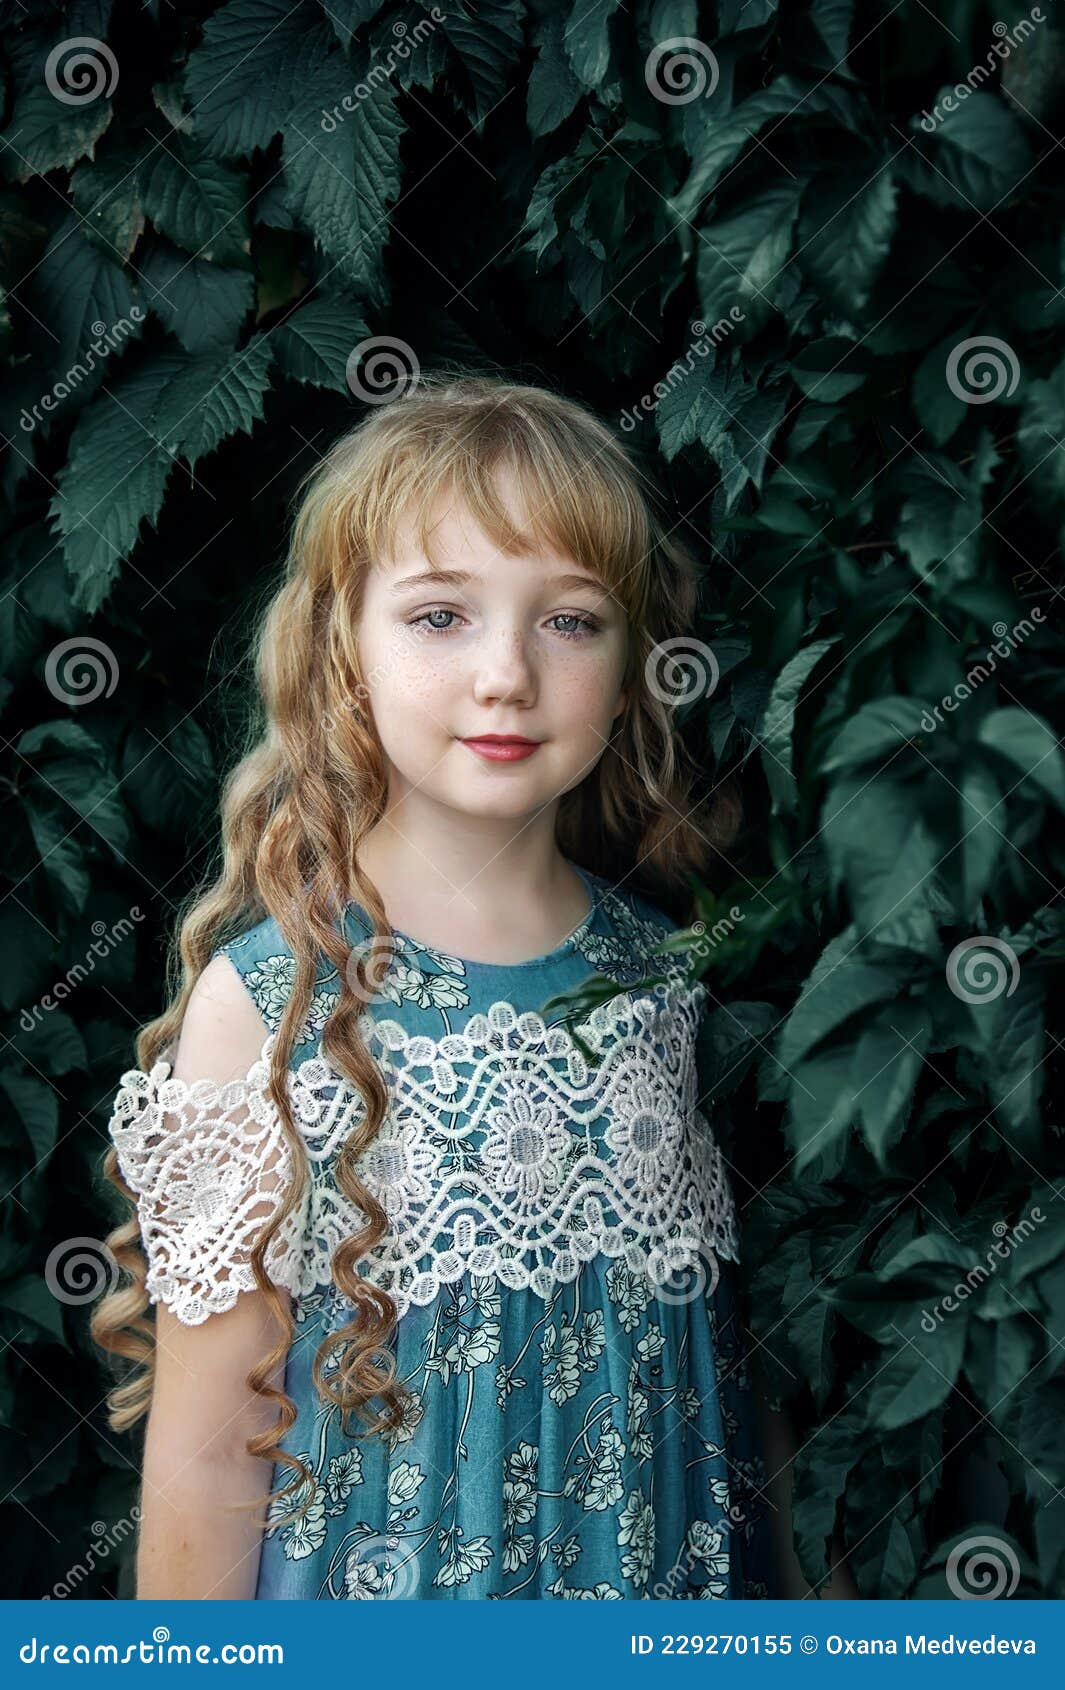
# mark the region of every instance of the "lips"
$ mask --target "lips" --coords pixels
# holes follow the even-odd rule
[[[485,735],[462,739],[462,743],[481,757],[491,760],[513,761],[529,756],[537,749],[539,743],[520,736]]]

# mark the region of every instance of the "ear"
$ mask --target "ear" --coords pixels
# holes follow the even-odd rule
[[[615,721],[620,717],[628,704],[629,692],[629,688],[623,688],[619,696],[619,699],[613,715]]]

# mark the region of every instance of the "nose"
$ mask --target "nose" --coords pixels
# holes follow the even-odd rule
[[[526,704],[534,702],[536,694],[535,670],[520,629],[505,626],[486,633],[478,649],[474,682],[474,694],[478,702],[488,704],[497,701]]]

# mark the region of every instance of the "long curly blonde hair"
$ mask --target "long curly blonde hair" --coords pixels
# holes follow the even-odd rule
[[[625,609],[629,628],[626,707],[593,772],[560,798],[556,836],[562,852],[613,879],[640,882],[648,895],[692,895],[687,871],[702,873],[739,827],[739,801],[731,781],[699,804],[690,795],[696,772],[674,734],[666,687],[647,685],[648,663],[660,662],[658,647],[690,629],[699,591],[693,562],[655,513],[655,490],[616,436],[585,406],[547,390],[486,375],[436,373],[390,404],[378,406],[336,444],[301,486],[284,580],[258,620],[253,639],[257,689],[245,750],[223,785],[220,808],[223,861],[219,878],[192,891],[179,915],[167,961],[168,980],[182,980],[165,1012],[142,1028],[135,1040],[137,1066],[146,1073],[175,1040],[196,982],[218,946],[272,915],[295,961],[295,977],[271,1057],[269,1089],[298,1172],[281,1205],[261,1229],[249,1259],[278,1324],[278,1346],[248,1375],[248,1387],[279,1409],[277,1424],[247,1441],[247,1453],[296,1469],[288,1486],[244,1507],[259,1507],[307,1486],[305,1502],[285,1519],[301,1518],[314,1496],[310,1472],[279,1444],[298,1416],[293,1399],[267,1382],[289,1351],[296,1326],[287,1301],[263,1270],[268,1245],[298,1204],[309,1166],[284,1083],[295,1041],[308,1011],[322,953],[335,965],[341,994],[321,1033],[326,1059],[361,1095],[366,1107],[336,1161],[337,1183],[367,1223],[332,1255],[333,1283],[356,1308],[350,1323],[324,1337],[311,1373],[321,1399],[340,1408],[345,1435],[357,1413],[365,1436],[402,1426],[409,1395],[385,1346],[398,1318],[393,1298],[356,1271],[356,1264],[387,1234],[387,1213],[359,1177],[356,1164],[378,1134],[388,1110],[388,1087],[359,1030],[370,989],[351,977],[351,951],[337,924],[338,897],[357,902],[371,919],[370,956],[390,945],[392,933],[379,892],[359,866],[360,844],[384,812],[388,790],[385,757],[359,700],[366,692],[356,651],[366,572],[391,553],[398,522],[412,516],[423,552],[430,557],[432,515],[441,499],[472,513],[493,544],[507,554],[539,541],[596,573]],[[155,1332],[146,1286],[146,1261],[135,1206],[111,1145],[101,1168],[133,1210],[106,1243],[130,1281],[97,1302],[89,1327],[98,1346],[133,1365],[106,1398],[110,1427],[124,1432],[148,1412],[153,1391]],[[515,472],[529,527],[520,535],[513,527],[494,480],[501,466]]]

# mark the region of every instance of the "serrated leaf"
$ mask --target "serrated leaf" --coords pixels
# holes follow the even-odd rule
[[[954,333],[931,348],[915,372],[912,391],[913,407],[920,422],[936,445],[943,445],[957,429],[968,409],[965,401],[947,382],[947,367],[949,356],[961,338]]]
[[[462,0],[438,0],[434,13],[434,21],[451,46],[463,74],[456,78],[460,103],[477,129],[513,86],[512,73],[523,46],[523,9],[518,0],[481,0],[474,11]],[[469,92],[462,86],[468,84]]]
[[[230,0],[206,19],[200,44],[191,54],[185,72],[185,88],[195,135],[213,157],[245,156],[267,145],[283,127],[293,103],[318,72],[314,53],[321,50],[323,35],[331,48],[336,40],[322,26],[320,9],[310,0]]]
[[[927,579],[935,577],[940,591],[975,575],[979,553],[983,505],[982,489],[1000,458],[989,430],[983,430],[969,470],[964,470],[943,454],[923,453],[910,459],[899,477],[899,488],[905,495],[897,530],[898,543],[918,573]]]
[[[17,89],[6,128],[0,136],[0,152],[7,175],[19,182],[70,166],[91,153],[110,123],[112,108],[106,91],[116,85],[107,47],[74,49],[60,54],[46,77],[50,54],[63,40],[49,29],[42,33],[9,31],[4,44],[7,55],[12,62]],[[97,89],[97,96],[72,102],[56,96],[65,92],[86,95]]]
[[[102,746],[78,722],[61,721],[43,723],[20,736],[15,749],[30,767],[29,785],[33,786],[33,776],[52,794],[64,800],[71,809],[70,826],[80,817],[119,859],[123,858],[129,842],[128,818],[111,769],[107,766]]]
[[[871,961],[863,954],[856,927],[850,926],[830,941],[803,986],[802,991],[781,1033],[776,1054],[782,1066],[788,1070],[831,1033],[850,1015],[872,1004],[892,999],[908,976],[908,969],[893,961],[881,960]]]
[[[142,174],[144,209],[157,231],[191,256],[224,264],[246,263],[249,243],[248,182],[244,172],[213,159],[200,157],[178,137],[169,147],[156,150],[144,164]]]
[[[376,88],[372,97],[358,100],[353,111],[331,130],[322,131],[321,110],[352,90],[352,71],[323,26],[318,35],[319,48],[329,42],[329,51],[319,55],[311,99],[305,98],[285,124],[283,146],[285,197],[292,214],[308,229],[338,275],[353,283],[374,302],[382,297],[384,249],[389,236],[388,210],[400,193],[399,149],[405,126],[396,109],[396,92],[389,83]]]
[[[248,270],[222,267],[199,259],[192,259],[172,248],[157,245],[141,260],[140,269],[147,304],[168,330],[173,333],[186,351],[194,354],[207,353],[236,346],[243,324],[254,303],[254,274]]]
[[[292,379],[341,392],[348,391],[346,376],[347,361],[353,350],[369,333],[366,323],[347,302],[331,298],[319,298],[308,302],[292,313],[272,331],[271,337],[281,370]]]
[[[839,779],[829,790],[825,800],[822,835],[836,885],[846,883],[850,903],[863,934],[888,939],[896,926],[905,922],[909,928],[908,941],[930,945],[935,938],[938,903],[935,870],[943,853],[908,788],[883,773],[871,777],[863,771]]]
[[[141,153],[131,147],[122,147],[82,165],[71,175],[70,194],[86,231],[95,236],[110,256],[121,263],[129,258],[144,228],[144,211],[140,186]]]
[[[44,1162],[54,1150],[58,1134],[58,1098],[54,1088],[32,1073],[15,1071],[10,1068],[0,1074],[0,1084],[17,1121],[21,1123],[31,1148],[33,1165]]]
[[[72,435],[68,459],[57,475],[57,492],[49,506],[52,522],[61,539],[77,602],[91,612],[100,607],[123,560],[133,548],[144,520],[153,525],[160,510],[174,460],[160,451],[151,426],[161,381],[177,364],[156,359],[116,386],[113,393],[99,395],[80,417]]]
[[[152,420],[163,451],[179,454],[191,467],[235,432],[249,432],[263,414],[262,401],[269,384],[269,373],[273,352],[268,337],[259,334],[237,353],[222,353],[190,363],[182,363],[162,389]]]
[[[98,388],[106,373],[115,376],[117,361],[126,343],[141,333],[143,316],[131,274],[98,244],[85,238],[76,217],[65,218],[49,242],[35,272],[34,283],[44,322],[56,338],[53,380],[69,378],[70,389],[86,399]],[[102,343],[94,352],[94,342]]]
[[[1065,431],[1065,362],[1060,363],[1049,378],[1028,383],[1024,393],[1024,405],[1017,433],[1018,446],[1024,458],[1034,489],[1056,508],[1065,503],[1065,450],[1061,444]]]

